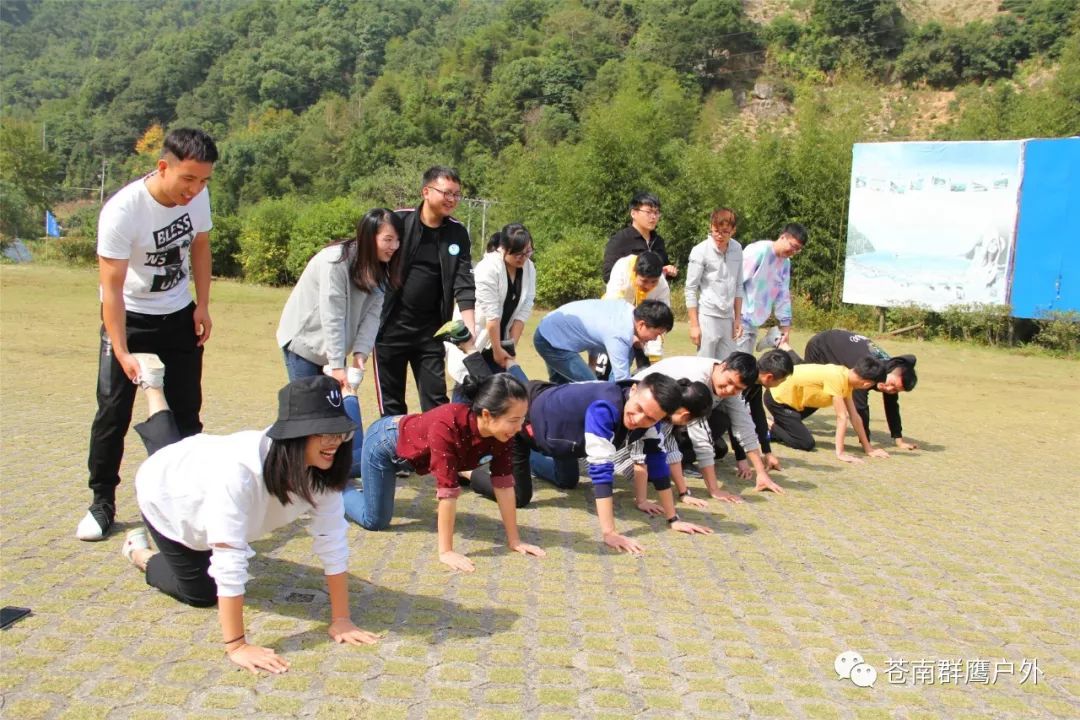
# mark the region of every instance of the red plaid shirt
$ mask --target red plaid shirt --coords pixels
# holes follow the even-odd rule
[[[489,461],[493,488],[513,487],[512,464],[513,440],[505,444],[492,437],[482,437],[479,432],[476,417],[467,404],[449,403],[424,413],[404,416],[399,422],[396,455],[411,464],[417,474],[434,474],[437,482],[437,498],[456,498],[461,492],[458,471],[471,470]]]

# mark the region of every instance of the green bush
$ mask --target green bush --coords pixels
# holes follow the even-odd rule
[[[928,330],[933,330],[934,334],[927,334],[931,337],[938,336],[953,339],[960,339],[986,345],[999,345],[1008,342],[1012,320],[1010,306],[976,303],[952,306],[938,313],[928,313],[927,320]]]
[[[94,265],[97,261],[96,238],[74,236],[72,237],[64,237],[49,241],[52,247],[52,252],[56,252],[66,262],[76,265]]]
[[[296,280],[288,272],[286,264],[290,239],[294,226],[298,208],[297,203],[289,198],[265,200],[258,203],[242,214],[242,226],[239,237],[240,259],[246,281],[276,285],[284,285]]]
[[[213,261],[213,273],[218,276],[227,277],[242,277],[243,269],[240,257],[241,250],[240,237],[242,226],[242,219],[236,215],[223,214],[213,218],[213,228],[210,234],[210,243]]]
[[[301,209],[295,220],[288,246],[286,265],[289,276],[294,279],[298,278],[312,256],[332,241],[354,235],[356,230],[356,224],[364,212],[353,202],[343,197],[329,201],[312,204]]]
[[[793,327],[800,331],[808,331],[814,333],[830,329],[846,329],[858,332],[874,332],[877,327],[877,309],[868,306],[839,303],[832,309],[816,305],[808,295],[793,292],[792,303],[792,317]]]
[[[81,236],[85,238],[96,239],[99,217],[102,205],[96,203],[79,208],[64,221],[64,234],[71,236]]]
[[[606,238],[595,237],[586,232],[578,232],[546,245],[536,254],[537,277],[536,304],[541,307],[553,308],[575,300],[601,297],[605,288],[599,270],[602,264],[603,250]]]
[[[1070,355],[1074,355],[1080,352],[1080,312],[1073,311],[1063,312],[1059,311],[1048,313],[1038,321],[1039,328],[1034,340],[1035,344],[1052,351]]]

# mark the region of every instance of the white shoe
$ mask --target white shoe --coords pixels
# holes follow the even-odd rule
[[[759,340],[756,346],[756,350],[759,351],[774,349],[779,345],[781,334],[778,326],[771,326],[768,330],[763,338]]]
[[[76,535],[77,538],[84,541],[99,541],[104,539],[104,532],[97,520],[92,513],[88,512],[77,526]]]
[[[136,550],[143,549],[150,549],[148,532],[145,527],[138,527],[128,531],[121,549],[122,556],[134,564],[132,557],[132,553]]]
[[[136,359],[139,364],[140,370],[137,382],[143,389],[152,388],[159,388],[163,387],[165,368],[164,364],[156,354],[150,353],[133,353],[132,357]]]

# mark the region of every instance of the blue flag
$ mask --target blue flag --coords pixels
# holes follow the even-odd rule
[[[48,209],[45,214],[45,232],[48,237],[60,237],[60,227],[55,217]]]

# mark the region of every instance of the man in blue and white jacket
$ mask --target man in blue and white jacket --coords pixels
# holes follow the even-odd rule
[[[560,385],[537,381],[529,382],[530,402],[524,429],[519,435],[516,451],[519,458],[514,467],[516,485],[527,486],[531,497],[531,474],[565,489],[575,488],[579,481],[578,458],[586,458],[604,543],[610,547],[640,555],[644,550],[639,543],[616,532],[613,505],[614,458],[617,450],[628,442],[651,433],[658,438],[655,425],[680,407],[682,394],[676,382],[663,374],[654,374],[635,383],[584,382]],[[658,443],[651,443],[652,448],[647,454],[648,479],[658,490],[669,489],[671,483],[665,455]],[[673,526],[681,521],[676,514],[666,519]],[[528,464],[522,461],[526,452],[530,455]]]

